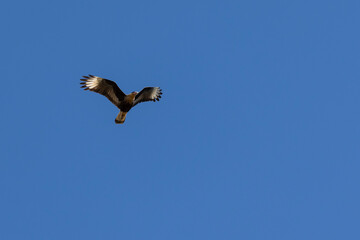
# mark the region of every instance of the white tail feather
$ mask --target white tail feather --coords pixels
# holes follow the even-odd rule
[[[127,112],[121,112],[120,110],[120,112],[117,116],[115,120],[115,123],[118,124],[122,124],[124,123],[126,118]]]

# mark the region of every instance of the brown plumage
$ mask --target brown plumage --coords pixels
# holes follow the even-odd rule
[[[81,79],[81,88],[95,92],[105,96],[116,106],[120,109],[120,112],[115,119],[115,123],[120,124],[124,123],[126,116],[130,109],[140,102],[151,101],[159,101],[162,94],[162,90],[158,87],[146,87],[139,92],[139,93],[135,91],[127,95],[123,93],[116,83],[110,80],[91,75],[87,76],[83,76],[83,79]]]

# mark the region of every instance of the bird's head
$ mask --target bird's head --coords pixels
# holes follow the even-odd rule
[[[136,95],[139,93],[135,91],[131,93],[126,97],[131,101],[134,101],[136,96]]]

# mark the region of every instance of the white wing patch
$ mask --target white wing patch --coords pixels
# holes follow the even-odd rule
[[[85,84],[87,88],[88,87],[91,90],[97,87],[98,85],[99,87],[99,85],[102,80],[102,78],[95,76],[91,76],[93,77],[88,78]]]
[[[152,92],[150,97],[151,99],[155,99],[159,97],[161,94],[160,88],[158,87],[154,87],[153,91]]]

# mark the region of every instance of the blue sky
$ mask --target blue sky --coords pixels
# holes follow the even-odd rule
[[[1,4],[2,48],[0,59],[2,79],[0,134],[0,238],[8,240],[47,239],[175,239],[359,239],[360,193],[359,187],[360,153],[360,83],[359,79],[360,49],[359,17],[360,3],[356,1],[107,1],[65,1],[9,1]],[[104,96],[80,90],[79,79],[87,73],[114,80],[124,92],[129,93],[147,86],[161,86],[164,94],[160,102],[140,104],[130,111],[124,125],[113,124],[118,111]]]

